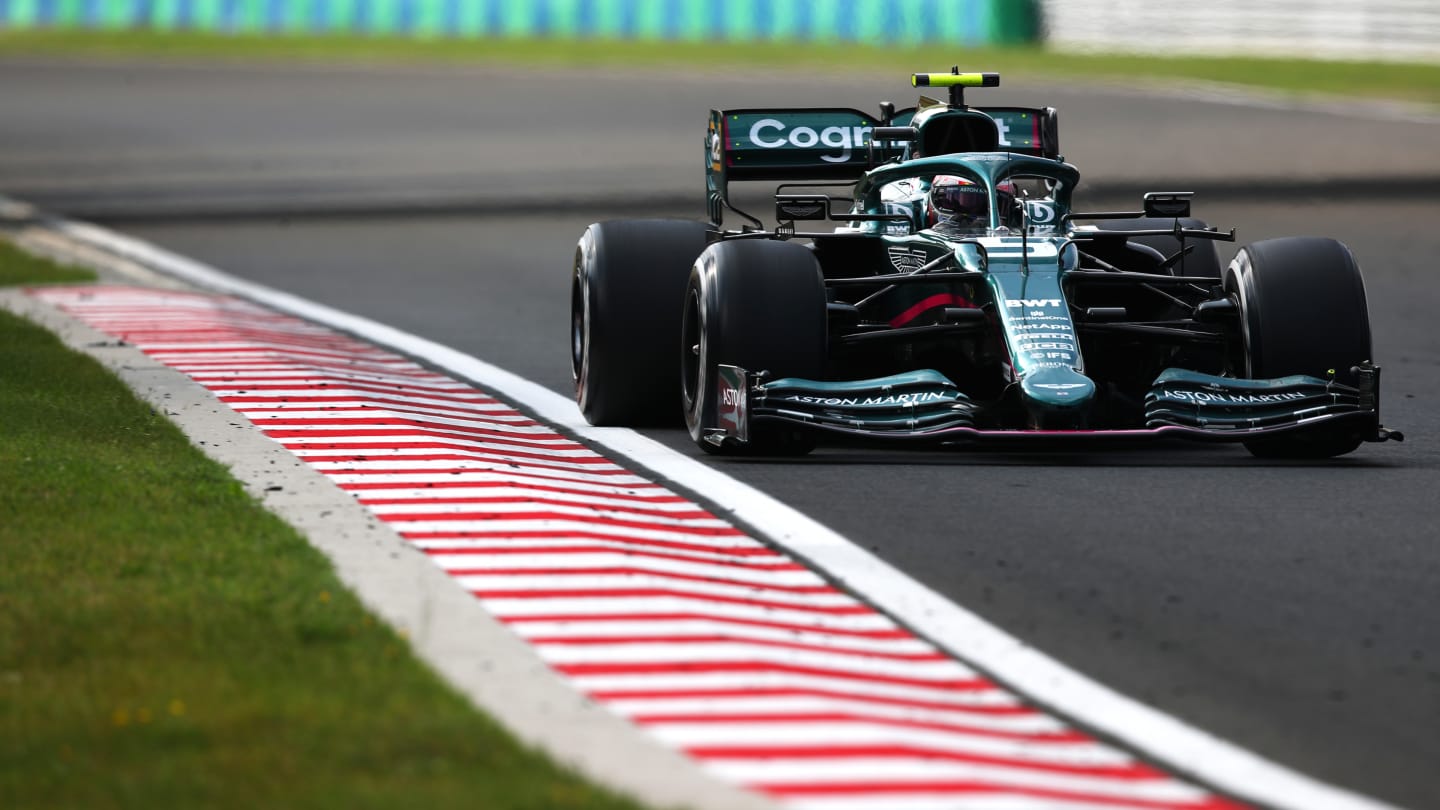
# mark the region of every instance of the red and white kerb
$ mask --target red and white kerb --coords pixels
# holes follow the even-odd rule
[[[1238,806],[1039,710],[787,556],[662,486],[639,476],[472,386],[340,333],[232,297],[118,287],[42,289],[31,293],[191,377],[357,499],[450,574],[579,689],[720,776],[795,808],[946,808],[1232,808]]]

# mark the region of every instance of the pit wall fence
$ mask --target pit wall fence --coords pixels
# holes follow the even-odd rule
[[[1033,43],[1039,34],[1039,0],[677,0],[0,0],[0,31],[37,28],[115,30],[196,31],[227,34],[333,34],[396,35],[437,38],[530,37],[700,41],[806,41],[909,45],[947,43],[971,46]]]
[[[1440,0],[1207,0],[1201,4],[1139,0],[0,0],[0,31],[32,29],[195,31],[225,34],[323,35],[340,33],[431,38],[533,37],[732,42],[783,41],[908,45],[949,44],[961,47],[1042,43],[1056,51],[1154,54],[1159,56],[1214,55],[1440,63]]]

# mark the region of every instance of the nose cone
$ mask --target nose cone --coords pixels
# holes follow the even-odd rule
[[[1084,427],[1096,390],[1094,383],[1087,377],[1068,367],[1042,367],[1026,375],[1020,384],[1025,407],[1036,427],[1043,429],[1072,429]]]

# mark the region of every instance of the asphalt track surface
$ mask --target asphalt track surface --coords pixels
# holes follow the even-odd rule
[[[1194,724],[1317,777],[1411,808],[1440,806],[1440,415],[1439,201],[1428,176],[1440,162],[1440,125],[1375,110],[1352,114],[1214,103],[1194,95],[1023,85],[994,92],[995,103],[1058,105],[1067,156],[1092,177],[1090,202],[1110,207],[1148,176],[1205,190],[1196,212],[1216,225],[1239,225],[1242,242],[1289,234],[1329,234],[1349,244],[1365,268],[1377,357],[1384,370],[1384,422],[1409,438],[1321,464],[1261,462],[1236,447],[1183,445],[1077,453],[821,451],[801,461],[708,461],[844,533],[922,581],[1081,671]],[[870,107],[880,98],[907,99],[903,80],[593,74],[493,71],[72,66],[31,63],[0,64],[8,84],[0,131],[0,190],[66,211],[111,220],[124,230],[249,278],[452,345],[559,391],[568,391],[568,269],[575,239],[588,221],[618,214],[699,215],[701,121],[708,106],[804,104]],[[647,433],[682,452],[695,453],[679,429]]]

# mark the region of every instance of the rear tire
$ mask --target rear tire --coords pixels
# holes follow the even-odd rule
[[[572,275],[571,336],[572,371],[578,404],[587,421],[596,426],[633,426],[676,423],[679,393],[675,378],[673,345],[680,328],[680,311],[690,267],[706,246],[708,226],[703,223],[679,220],[623,220],[591,224],[578,243]]]
[[[819,379],[823,373],[828,338],[825,289],[818,261],[811,250],[797,244],[759,239],[722,242],[710,246],[694,265],[685,293],[681,332],[681,385],[687,425],[693,441],[707,453],[761,455],[802,455],[814,449],[814,439],[800,428],[753,426],[748,444],[715,446],[703,439],[702,426],[715,423],[714,391],[718,365],[736,365],[752,373],[766,371],[770,380],[788,377]]]
[[[1241,249],[1226,271],[1225,288],[1239,302],[1243,349],[1237,367],[1249,379],[1266,379],[1301,374],[1355,386],[1358,380],[1352,368],[1373,358],[1366,295],[1360,269],[1348,247],[1330,238],[1293,237],[1258,242]],[[1320,459],[1346,454],[1356,449],[1365,437],[1353,427],[1305,432],[1246,442],[1247,449],[1258,458]]]

